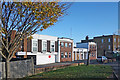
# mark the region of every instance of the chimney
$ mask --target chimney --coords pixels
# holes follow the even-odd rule
[[[88,34],[86,37],[86,40],[89,40]]]

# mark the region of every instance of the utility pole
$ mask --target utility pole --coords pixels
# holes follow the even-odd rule
[[[88,51],[87,62],[87,67],[90,63],[90,57],[89,56],[91,51],[90,51],[88,47],[87,53]],[[90,37],[86,36],[87,44],[89,43],[89,38]]]
[[[88,55],[87,62],[87,67],[90,63],[90,59],[89,54],[90,56],[90,51],[88,51]]]

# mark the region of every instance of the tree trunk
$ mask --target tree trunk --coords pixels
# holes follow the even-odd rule
[[[9,76],[9,60],[7,58],[5,64],[6,76],[6,80],[8,80]]]

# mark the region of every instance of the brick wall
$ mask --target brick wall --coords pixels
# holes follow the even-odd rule
[[[98,37],[94,38],[94,40],[97,44],[97,56],[105,56],[105,51],[111,51],[113,50],[113,42],[112,44],[113,40],[112,36],[100,36],[102,37]],[[108,48],[109,44],[110,46],[110,50]],[[108,39],[110,39],[110,42],[108,42]],[[102,44],[102,40],[103,38],[103,42]]]
[[[24,58],[27,58],[27,37],[23,39],[21,43],[22,49],[21,47],[16,50],[13,55],[13,58],[16,58],[15,53],[22,50],[22,51],[26,52],[26,55],[24,55]],[[11,42],[13,42],[14,38],[15,40],[16,31],[14,29],[11,34],[10,41]]]
[[[96,51],[97,51],[96,49],[96,45],[89,45],[90,47],[90,52],[91,50],[90,55],[90,60],[96,59],[96,55],[97,55]]]
[[[64,43],[64,47],[61,47],[61,44],[62,42],[60,42],[60,61],[63,62],[68,61],[72,61],[72,50],[73,44],[70,42],[63,42]],[[68,56],[67,58],[61,58],[61,52],[63,52],[64,53],[64,57],[65,56],[65,52],[67,52]],[[69,58],[69,52],[71,52],[71,58]],[[65,47],[65,43],[67,43],[67,47]],[[69,43],[71,43],[71,47],[69,47]]]

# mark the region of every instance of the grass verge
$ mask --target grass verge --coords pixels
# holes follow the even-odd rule
[[[93,65],[85,66],[87,65],[82,65],[80,66],[73,66],[67,67],[63,69],[59,69],[54,71],[45,72],[35,75],[34,75],[26,78],[106,78],[110,76],[111,74],[112,76],[112,67],[107,65]]]

